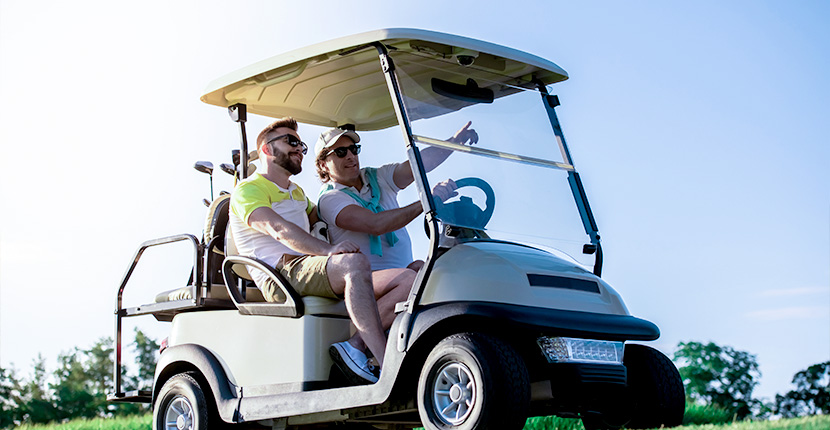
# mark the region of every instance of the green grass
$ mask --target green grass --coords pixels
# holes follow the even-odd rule
[[[23,425],[17,428],[25,430],[145,430],[150,430],[152,426],[152,414],[145,415],[109,418],[81,419],[72,420],[64,423],[33,425]]]
[[[733,423],[716,425],[717,424],[695,425],[685,426],[676,428],[679,430],[825,430],[830,429],[830,416],[812,416],[789,419],[784,419],[773,421],[742,421]]]
[[[719,424],[686,425],[674,428],[677,430],[825,430],[830,429],[830,416],[810,416],[797,418],[771,421],[749,421],[731,422]],[[581,421],[577,419],[566,419],[554,417],[529,418],[523,430],[584,430]]]
[[[798,418],[773,421],[744,421],[732,423],[720,424],[686,425],[676,428],[676,430],[825,430],[830,429],[830,416],[811,416]],[[25,430],[138,430],[151,428],[151,414],[141,416],[121,417],[105,419],[79,419],[60,424],[42,425],[24,425],[18,428]],[[525,430],[584,430],[581,421],[577,419],[567,419],[555,417],[536,417],[528,419]]]
[[[562,418],[554,416],[549,416],[545,417],[534,417],[528,419],[523,430],[585,430],[580,419],[570,418]]]
[[[721,424],[731,423],[734,419],[733,414],[719,407],[712,405],[702,405],[691,402],[687,402],[683,420],[683,425]]]

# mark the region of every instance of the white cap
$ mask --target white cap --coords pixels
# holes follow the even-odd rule
[[[333,128],[322,133],[321,134],[318,139],[315,146],[315,154],[318,158],[320,154],[335,144],[341,136],[347,136],[357,143],[361,140],[355,131],[337,128]]]

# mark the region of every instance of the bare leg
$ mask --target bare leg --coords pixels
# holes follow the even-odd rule
[[[379,313],[384,330],[389,329],[395,318],[395,304],[406,300],[412,287],[417,273],[409,269],[388,269],[372,272],[373,284],[378,305]]]
[[[358,253],[332,255],[327,262],[326,268],[332,289],[336,294],[344,295],[347,309],[352,321],[365,344],[377,359],[381,367],[385,352],[386,340],[373,288],[371,273],[371,267],[366,256]]]
[[[412,287],[417,273],[409,269],[401,269],[389,269],[372,272],[372,278],[377,304],[383,330],[388,329],[392,324],[395,318],[395,304],[406,300]],[[359,332],[348,340],[354,347],[362,350],[365,349],[363,340]]]

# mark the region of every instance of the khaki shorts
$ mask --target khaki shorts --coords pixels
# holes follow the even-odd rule
[[[326,267],[329,256],[312,256],[306,255],[288,260],[282,259],[276,264],[276,268],[286,279],[300,296],[318,296],[339,299],[343,299],[333,292],[327,276]],[[285,298],[283,292],[269,281],[263,290],[263,294],[268,302],[284,302]]]

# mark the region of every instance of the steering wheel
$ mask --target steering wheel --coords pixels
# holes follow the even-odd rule
[[[495,196],[492,187],[485,181],[479,178],[471,177],[460,179],[455,181],[458,190],[465,187],[474,187],[483,191],[486,197],[485,210],[480,209],[473,201],[471,197],[461,196],[459,200],[448,203],[441,202],[440,199],[433,198],[438,216],[445,223],[479,230],[483,230],[493,214],[495,202]]]

